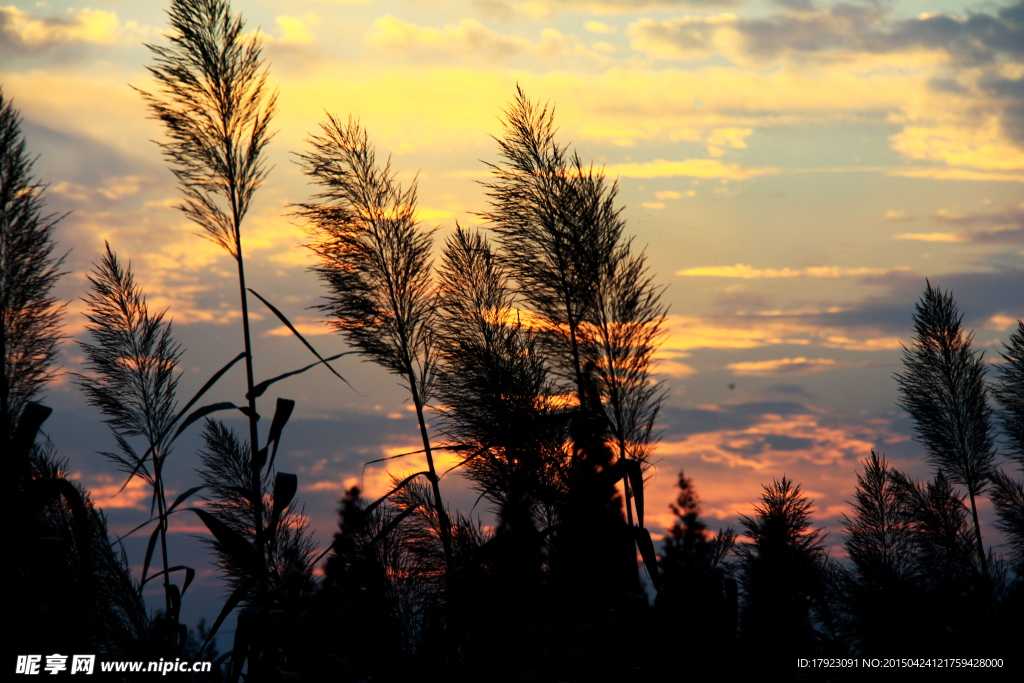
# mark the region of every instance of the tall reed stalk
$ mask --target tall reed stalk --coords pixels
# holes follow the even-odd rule
[[[246,367],[247,407],[251,469],[249,487],[255,504],[256,547],[263,553],[262,520],[263,513],[256,398],[242,240],[242,224],[255,192],[267,175],[264,151],[273,134],[267,129],[276,107],[276,93],[268,94],[259,37],[245,38],[243,19],[232,13],[227,0],[174,0],[168,13],[171,26],[169,47],[147,45],[155,57],[155,64],[147,68],[157,82],[158,90],[152,93],[139,90],[155,119],[163,121],[169,141],[159,144],[185,198],[180,210],[202,229],[201,235],[224,248],[235,260],[237,266]]]

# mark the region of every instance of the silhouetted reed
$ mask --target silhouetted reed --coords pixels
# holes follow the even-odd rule
[[[172,428],[177,411],[176,388],[180,374],[177,368],[182,351],[172,338],[170,322],[164,321],[162,312],[151,315],[140,286],[136,284],[129,266],[122,266],[108,244],[103,259],[90,277],[90,292],[85,299],[91,341],[79,343],[86,357],[84,374],[78,375],[77,382],[85,393],[87,402],[101,411],[117,442],[118,451],[102,453],[128,475],[125,485],[137,475],[152,489],[152,505],[159,523],[150,537],[140,582],[145,585],[155,543],[159,542],[168,632],[165,636],[173,647],[180,647],[185,637],[177,631],[182,591],[171,581],[166,539],[169,509],[164,485],[163,468],[171,452]],[[129,441],[137,436],[143,439],[147,449],[140,454]]]
[[[972,334],[963,335],[961,317],[950,293],[935,289],[928,283],[914,314],[915,331],[914,346],[904,349],[905,372],[896,375],[901,394],[900,406],[906,409],[913,419],[918,440],[925,445],[928,460],[952,482],[967,488],[974,525],[976,545],[983,573],[987,574],[987,564],[977,512],[976,497],[983,493],[994,470],[994,443],[991,426],[991,409],[988,405],[983,354],[971,350]]]
[[[19,114],[0,89],[0,364],[0,444],[12,438],[20,415],[26,404],[34,400],[42,388],[55,374],[54,364],[58,355],[58,345],[62,337],[60,327],[64,306],[52,296],[51,291],[60,276],[64,258],[54,256],[53,232],[61,216],[43,214],[45,185],[32,178],[34,160],[26,153]]]
[[[242,242],[242,222],[251,205],[253,195],[267,175],[264,151],[272,136],[268,127],[276,107],[276,94],[266,95],[267,72],[263,67],[259,35],[246,39],[242,17],[232,14],[227,0],[173,0],[168,15],[171,25],[170,46],[146,45],[155,57],[155,66],[146,67],[160,88],[154,93],[139,90],[154,118],[163,122],[170,141],[158,143],[174,174],[185,199],[178,208],[203,230],[203,236],[224,248],[237,262],[246,371],[247,415],[249,419],[250,473],[248,486],[254,501],[258,552],[262,552],[262,505],[258,455],[259,443],[256,400]]]
[[[403,191],[388,163],[379,166],[365,130],[352,118],[345,125],[331,115],[321,127],[324,135],[310,137],[311,152],[299,155],[304,172],[323,190],[314,196],[315,203],[298,204],[297,214],[310,223],[314,241],[308,245],[321,261],[314,269],[328,289],[327,302],[317,307],[330,316],[333,325],[358,351],[400,378],[412,399],[417,418],[433,496],[433,504],[449,576],[452,569],[451,524],[442,501],[424,410],[432,397],[437,361],[434,328],[434,308],[430,293],[430,255],[432,231],[420,228],[416,219],[416,182]]]

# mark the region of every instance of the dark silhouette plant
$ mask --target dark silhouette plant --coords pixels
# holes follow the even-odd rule
[[[965,487],[969,497],[979,560],[984,574],[989,574],[977,511],[976,498],[983,493],[994,470],[994,442],[991,425],[992,409],[988,406],[983,353],[975,353],[971,348],[973,333],[964,334],[962,319],[951,294],[932,287],[929,281],[920,301],[915,305],[914,321],[915,335],[912,348],[904,347],[903,358],[905,372],[895,375],[901,396],[898,405],[906,409],[914,421],[916,439],[925,445],[927,459],[951,482]]]
[[[268,127],[276,107],[276,94],[268,94],[259,37],[245,38],[243,19],[232,13],[227,0],[173,0],[168,15],[171,25],[170,46],[146,45],[155,57],[155,65],[147,67],[159,87],[154,93],[139,90],[154,117],[163,122],[170,141],[158,143],[174,174],[185,199],[178,208],[203,230],[203,236],[224,248],[236,260],[241,306],[241,317],[246,363],[246,413],[249,419],[249,444],[251,449],[249,491],[256,502],[256,531],[263,529],[259,458],[258,418],[242,242],[242,222],[251,205],[253,195],[266,176],[265,149],[272,136]],[[257,548],[263,549],[262,538],[258,538]]]
[[[297,214],[310,223],[314,240],[307,246],[320,258],[320,265],[313,268],[327,287],[326,303],[317,307],[331,317],[331,323],[357,351],[401,378],[404,387],[410,392],[417,418],[433,496],[433,508],[439,521],[439,532],[448,571],[452,571],[451,524],[443,503],[424,411],[432,396],[437,362],[434,303],[430,295],[430,255],[432,231],[420,228],[416,219],[416,182],[404,190],[396,181],[389,161],[379,166],[365,130],[352,118],[345,125],[331,115],[321,127],[323,135],[310,136],[311,152],[299,155],[303,171],[323,190],[314,196],[314,202],[297,205]]]
[[[754,516],[740,516],[740,522],[750,540],[737,545],[739,583],[745,598],[741,619],[741,626],[745,647],[762,656],[775,652],[820,651],[826,634],[818,626],[826,626],[829,619],[825,586],[826,551],[820,529],[812,527],[811,515],[813,504],[790,479],[783,478],[763,487],[762,502],[754,507]]]
[[[163,468],[171,449],[171,430],[177,414],[176,389],[180,374],[177,368],[182,351],[171,335],[171,326],[162,312],[151,315],[140,286],[136,284],[129,266],[122,266],[108,245],[103,259],[90,277],[90,292],[85,299],[91,341],[79,342],[85,354],[85,373],[78,375],[77,381],[85,393],[87,402],[101,411],[117,442],[118,452],[104,452],[130,479],[137,475],[151,487],[153,504],[159,523],[150,538],[140,582],[145,585],[155,542],[159,542],[165,600],[165,615],[169,622],[170,633],[166,636],[179,648],[186,637],[177,630],[181,596],[194,574],[191,568],[182,590],[171,582],[166,536],[170,509],[164,485]],[[141,436],[148,448],[140,455],[129,441]]]
[[[26,151],[18,112],[0,88],[0,364],[0,443],[7,444],[14,434],[20,414],[55,374],[54,364],[59,354],[58,345],[62,337],[60,326],[64,308],[51,293],[59,277],[64,258],[54,255],[53,231],[62,216],[44,213],[44,185],[32,177],[33,160]]]
[[[1017,465],[1017,469],[1024,474],[1024,323],[1019,321],[1001,355],[1005,362],[997,367],[997,381],[991,392],[1000,408],[997,414],[998,420],[1003,429],[1007,456]],[[990,496],[998,514],[997,527],[1006,535],[1011,557],[1018,575],[1024,577],[1024,480],[1016,479],[999,468],[992,473],[992,489]]]

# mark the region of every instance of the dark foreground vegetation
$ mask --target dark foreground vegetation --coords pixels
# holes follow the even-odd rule
[[[641,252],[626,234],[613,184],[555,140],[553,113],[519,93],[505,114],[484,213],[491,236],[457,227],[432,266],[432,232],[416,223],[416,186],[401,187],[359,123],[330,117],[298,158],[318,193],[293,209],[307,225],[326,295],[320,308],[353,350],[400,378],[416,411],[426,470],[395,482],[387,496],[370,502],[354,487],[341,500],[339,528],[329,548],[316,549],[297,514],[297,477],[274,467],[294,402],[278,398],[272,412],[258,402],[272,384],[304,371],[337,373],[269,300],[246,287],[242,237],[245,214],[262,179],[276,97],[267,91],[258,39],[248,39],[224,0],[174,0],[168,47],[152,46],[157,91],[141,93],[168,133],[162,149],[183,193],[182,211],[237,261],[243,349],[182,406],[177,393],[181,350],[163,313],[151,313],[130,269],[108,245],[90,277],[85,371],[76,381],[113,431],[118,450],[105,454],[128,480],[139,476],[151,490],[152,518],[134,532],[149,534],[142,575],[134,576],[104,520],[40,430],[51,411],[34,401],[56,370],[62,306],[50,293],[63,267],[52,238],[58,217],[47,215],[12,104],[0,94],[0,348],[0,426],[14,558],[10,591],[32,606],[5,638],[7,667],[25,653],[95,653],[98,660],[217,660],[206,680],[286,681],[441,680],[635,681],[657,675],[705,675],[744,680],[773,671],[794,676],[797,657],[1000,657],[1018,666],[1024,543],[1024,328],[1019,321],[990,377],[949,293],[928,285],[913,315],[915,337],[898,375],[899,403],[910,415],[934,478],[916,482],[875,454],[864,461],[845,526],[846,565],[831,559],[799,485],[785,477],[769,483],[740,530],[707,530],[693,482],[680,473],[675,522],[659,556],[644,523],[644,477],[655,442],[664,389],[649,373],[667,312]],[[222,611],[210,628],[187,629],[178,616],[195,571],[168,556],[166,537],[170,515],[196,515],[212,533],[206,542],[229,588]],[[291,329],[314,358],[296,371],[260,382],[248,325],[250,294]],[[458,469],[497,515],[493,531],[446,505],[433,453],[440,448],[460,454]],[[193,425],[204,430],[194,487],[170,499],[161,472],[178,436]],[[239,403],[202,404],[203,394],[242,360],[247,390]],[[982,498],[990,501],[1006,542],[1000,555],[983,539],[976,509]],[[247,416],[247,435],[211,416],[227,409]],[[864,672],[800,670],[808,678],[838,681]],[[164,587],[160,605],[144,605],[142,588],[154,580]],[[229,619],[234,639],[219,656],[214,636]]]

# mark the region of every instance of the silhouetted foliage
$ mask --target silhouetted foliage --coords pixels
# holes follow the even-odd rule
[[[534,533],[553,522],[565,476],[560,471],[565,460],[566,421],[559,416],[548,365],[537,347],[536,334],[519,319],[505,268],[484,237],[458,227],[445,246],[438,293],[438,344],[442,361],[439,367],[437,392],[445,409],[441,415],[444,431],[464,454],[462,470],[482,496],[491,502],[498,517],[498,533],[515,531],[515,539],[506,539],[519,549],[507,552],[508,558],[534,567],[520,566],[523,572],[539,570],[539,548]]]
[[[997,367],[998,380],[993,388],[992,393],[1001,409],[996,413],[1003,430],[1008,455],[1017,465],[1018,470],[1024,474],[1024,323],[1018,321],[1017,327],[1012,334],[1008,344],[1004,344],[1005,352],[1001,354],[1005,362]],[[991,476],[992,488],[990,497],[998,513],[997,527],[1006,535],[1012,561],[1019,578],[1024,579],[1024,481],[1017,479],[997,468]]]
[[[220,566],[233,589],[243,585],[247,587],[244,600],[252,600],[262,575],[267,574],[271,586],[281,586],[295,570],[304,575],[312,572],[312,554],[315,548],[300,512],[294,509],[291,497],[294,493],[294,475],[279,474],[271,479],[271,471],[262,479],[262,498],[272,503],[269,516],[262,517],[263,534],[256,534],[256,507],[248,493],[249,447],[234,431],[219,421],[208,420],[203,432],[205,448],[198,453],[203,466],[197,471],[206,487],[207,510],[227,527],[254,546],[258,536],[266,539],[265,564],[248,564],[243,553],[236,552],[224,539],[203,540],[214,548]],[[291,487],[288,494],[282,494],[281,487]]]
[[[952,483],[964,486],[968,492],[974,524],[978,556],[984,573],[988,573],[975,498],[983,492],[994,470],[994,442],[991,426],[991,409],[988,405],[983,354],[971,351],[972,333],[964,335],[961,325],[962,318],[951,295],[931,286],[929,281],[914,314],[915,335],[913,347],[903,349],[905,371],[896,375],[901,395],[899,403],[914,419],[916,438],[925,445],[928,460]]]
[[[744,647],[760,655],[755,660],[762,664],[768,656],[776,657],[802,651],[821,653],[826,646],[824,641],[829,634],[821,629],[829,627],[827,584],[827,556],[820,530],[811,526],[812,503],[791,480],[784,477],[764,487],[761,503],[754,508],[755,516],[741,516],[740,521],[750,541],[737,545],[739,582],[745,599],[741,616],[741,625]]]
[[[1012,333],[1008,344],[1004,344],[1005,352],[1000,354],[1005,362],[996,366],[998,379],[992,390],[993,395],[1001,409],[996,415],[1004,431],[1006,447],[1012,457],[1024,468],[1024,322],[1018,321],[1016,329]]]
[[[21,474],[5,478],[6,499],[14,514],[9,541],[19,554],[8,585],[18,604],[27,607],[19,613],[18,626],[4,636],[4,650],[12,662],[15,655],[42,651],[94,653],[105,659],[120,659],[145,650],[150,624],[137,586],[132,580],[126,559],[109,540],[105,515],[95,509],[88,493],[70,479],[66,463],[56,458],[51,442],[42,439],[26,455],[16,454],[26,460],[27,469],[16,468]]]
[[[18,112],[4,96],[0,87],[0,362],[0,444],[12,437],[20,414],[25,405],[36,397],[44,384],[55,375],[54,364],[59,354],[60,326],[64,306],[50,294],[60,275],[64,257],[54,257],[53,231],[61,217],[44,214],[44,186],[32,177],[33,160],[26,151]]]
[[[723,655],[734,647],[738,620],[737,584],[732,575],[732,567],[723,561],[735,545],[735,533],[730,527],[712,535],[700,517],[700,503],[691,479],[680,472],[677,484],[679,493],[675,503],[669,506],[677,518],[666,534],[659,562],[662,589],[658,594],[655,606],[658,629],[662,647],[676,656],[684,658],[685,652],[694,649],[712,656],[716,653]]]
[[[624,222],[615,203],[617,187],[554,141],[554,114],[545,107],[535,106],[520,88],[515,101],[505,113],[503,137],[497,138],[501,163],[489,165],[495,178],[484,185],[492,209],[482,214],[497,235],[500,262],[516,284],[517,300],[527,307],[551,376],[559,379],[558,393],[575,393],[579,404],[568,408],[571,455],[562,469],[563,500],[553,541],[562,558],[551,562],[588,574],[596,566],[604,578],[591,577],[611,601],[618,590],[633,594],[640,589],[635,556],[637,542],[657,585],[653,546],[642,524],[642,495],[636,502],[639,526],[633,529],[631,487],[642,487],[643,464],[656,434],[652,427],[664,396],[660,388],[648,380],[648,366],[665,315],[658,292],[647,275],[643,255],[632,255],[630,242],[623,239]],[[625,515],[615,486],[621,478],[626,496]],[[628,528],[618,521],[626,516]],[[615,442],[617,453],[606,442]]]
[[[505,136],[497,139],[503,164],[489,164],[496,179],[484,185],[493,210],[481,215],[490,221],[525,301],[538,316],[549,350],[558,360],[552,364],[559,376],[573,383],[582,409],[586,410],[580,328],[594,304],[594,285],[599,279],[601,267],[607,264],[620,236],[623,225],[614,206],[615,187],[605,190],[603,176],[583,167],[581,160],[554,141],[554,111],[532,104],[518,87],[516,101],[505,113]]]
[[[906,477],[891,467],[884,458],[872,452],[871,458],[865,460],[863,474],[858,474],[852,517],[843,516],[843,526],[847,535],[845,546],[853,565],[846,581],[845,608],[850,614],[850,637],[859,651],[866,654],[877,653],[899,638],[909,650],[920,653],[935,636],[936,623],[924,583],[925,565],[917,533],[922,515],[917,508],[916,493],[907,491]]]
[[[872,452],[871,458],[864,461],[864,474],[857,474],[857,485],[853,508],[853,519],[843,514],[843,526],[847,533],[846,548],[859,576],[867,584],[883,584],[893,579],[911,578],[919,572],[913,552],[913,536],[911,526],[912,512],[908,507],[908,501],[897,484],[899,474],[890,468],[885,459]]]

